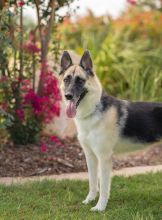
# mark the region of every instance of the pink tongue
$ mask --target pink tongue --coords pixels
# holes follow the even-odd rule
[[[66,109],[66,113],[69,118],[74,118],[76,114],[76,106],[74,102],[73,101],[69,101],[68,105]]]

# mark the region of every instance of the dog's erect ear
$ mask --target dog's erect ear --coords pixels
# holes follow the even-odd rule
[[[60,74],[62,74],[66,69],[72,65],[72,61],[70,56],[68,52],[66,51],[64,51],[61,59],[61,69]]]
[[[93,70],[93,65],[92,60],[90,54],[88,50],[86,50],[83,55],[80,62],[80,65],[87,73],[88,74],[92,76],[94,75]]]

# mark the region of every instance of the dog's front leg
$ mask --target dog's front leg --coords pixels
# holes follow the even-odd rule
[[[100,187],[100,194],[98,202],[96,206],[91,209],[93,211],[104,211],[107,205],[107,203],[109,198],[111,182],[111,176],[112,164],[112,160],[110,156],[109,156],[104,155],[99,158],[99,169]]]
[[[91,149],[87,146],[85,146],[83,147],[86,158],[87,165],[88,169],[89,183],[89,192],[86,198],[83,202],[85,204],[87,204],[95,199],[97,195],[97,178],[98,180],[97,176],[97,172],[98,164],[97,159],[95,155]]]

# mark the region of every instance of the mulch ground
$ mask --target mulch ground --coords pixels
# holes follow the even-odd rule
[[[66,140],[60,140],[59,142],[55,142],[46,137],[42,141],[48,145],[48,149],[42,151],[40,145],[16,146],[9,144],[0,148],[0,177],[28,176],[41,175],[59,174],[63,173],[80,172],[87,171],[86,163],[84,154],[77,140],[75,139],[66,138]],[[133,153],[123,156],[113,156],[113,168],[116,169],[127,167],[162,164],[162,144],[157,144],[147,149],[140,152]]]

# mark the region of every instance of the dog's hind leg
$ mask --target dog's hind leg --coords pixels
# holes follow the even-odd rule
[[[89,192],[86,198],[83,202],[85,204],[87,204],[94,200],[96,198],[97,194],[98,187],[97,186],[98,178],[97,174],[98,168],[98,163],[97,159],[95,155],[92,151],[88,146],[85,146],[83,147],[86,158],[87,165],[88,169],[89,181]]]
[[[105,156],[100,157],[99,160],[99,168],[100,186],[100,194],[98,202],[96,206],[91,209],[91,211],[104,211],[105,209],[106,208],[110,193],[111,180],[112,162],[111,156],[103,155]]]

